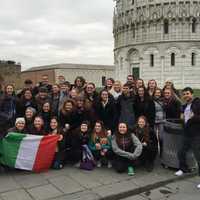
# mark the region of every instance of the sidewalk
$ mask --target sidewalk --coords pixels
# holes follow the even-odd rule
[[[86,171],[75,168],[71,166],[67,166],[63,169],[58,171],[56,170],[51,170],[45,173],[37,174],[21,171],[13,171],[6,173],[0,173],[0,200],[44,200],[48,199],[57,200],[80,200],[117,199],[123,198],[132,195],[136,195],[151,189],[162,186],[180,179],[174,176],[174,171],[165,169],[158,165],[153,172],[149,173],[142,169],[136,169],[136,174],[131,177],[126,174],[118,174],[112,169],[100,168],[102,169],[96,169],[92,171]],[[194,176],[194,174],[190,174],[183,178]]]

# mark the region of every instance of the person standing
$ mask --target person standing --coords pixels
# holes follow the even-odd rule
[[[147,91],[144,87],[139,87],[137,93],[135,101],[135,110],[136,120],[141,116],[145,116],[147,119],[151,128],[154,128],[155,122],[155,106],[154,101],[150,97]]]
[[[182,90],[183,95],[183,98],[187,104],[183,105],[182,114],[184,121],[184,132],[183,141],[180,149],[178,153],[179,165],[179,169],[175,174],[176,176],[180,176],[187,172],[190,172],[187,165],[186,160],[186,156],[187,152],[191,149],[193,150],[194,154],[198,155],[194,157],[198,157],[200,152],[196,152],[198,148],[200,149],[200,136],[199,132],[200,128],[200,108],[197,108],[200,103],[199,104],[200,99],[199,98],[195,99],[193,97],[193,92],[192,88],[188,87],[187,87]],[[196,143],[199,142],[199,144]],[[200,184],[199,187],[200,189]]]
[[[103,121],[104,124],[106,129],[112,131],[113,134],[116,128],[118,116],[117,115],[116,107],[115,103],[113,99],[109,97],[109,92],[105,89],[101,91],[99,96],[99,100],[96,104],[96,106],[95,110],[97,114],[98,118],[98,120]]]
[[[164,95],[163,102],[164,106],[164,110],[166,114],[166,119],[180,119],[181,111],[181,105],[180,101],[178,101],[174,94],[174,93],[172,89],[167,89],[167,88],[163,90]]]
[[[124,84],[122,89],[122,93],[119,97],[117,103],[117,109],[119,118],[119,122],[125,122],[131,130],[132,128],[133,130],[135,123],[135,107],[134,105],[135,101],[135,97],[132,93],[130,89],[129,84]]]
[[[16,116],[16,111],[17,99],[15,95],[14,86],[11,84],[9,84],[5,86],[5,89],[3,94],[0,99],[0,138],[4,136],[7,132],[7,130],[15,125],[15,121],[17,114]]]

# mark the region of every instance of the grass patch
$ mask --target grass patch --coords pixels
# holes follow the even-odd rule
[[[200,97],[200,89],[194,89],[194,96],[196,97]]]

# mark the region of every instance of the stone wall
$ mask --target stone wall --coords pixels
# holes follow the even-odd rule
[[[10,84],[10,83],[15,85],[16,89],[20,88],[21,86],[21,65],[19,64],[13,64],[15,63],[10,64],[5,62],[0,62],[0,83],[3,85]]]

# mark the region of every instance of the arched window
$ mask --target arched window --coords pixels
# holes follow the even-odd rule
[[[196,65],[196,55],[197,54],[193,53],[191,55],[191,65],[194,66]]]
[[[168,34],[169,32],[169,22],[166,18],[164,21],[164,34]]]
[[[136,0],[132,0],[131,2],[133,6],[135,2],[135,1]]]
[[[171,66],[175,66],[175,53],[171,53]]]
[[[196,33],[196,18],[193,18],[192,21],[192,33]]]
[[[150,54],[150,66],[153,67],[154,67],[154,55],[152,54]]]

